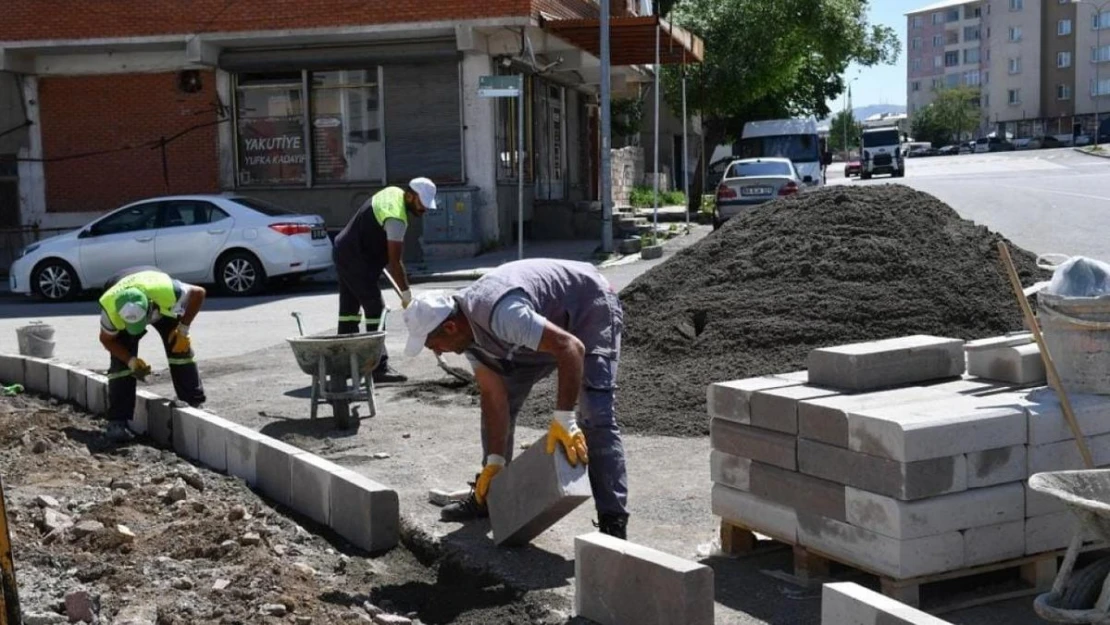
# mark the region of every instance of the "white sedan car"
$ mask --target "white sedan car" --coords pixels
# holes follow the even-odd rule
[[[298,214],[257,199],[234,195],[189,195],[152,198],[128,204],[75,231],[37,242],[24,249],[9,271],[11,292],[39,296],[48,301],[70,300],[84,290],[101,289],[118,271],[137,266],[153,266],[183,281],[215,285],[227,295],[256,295],[271,278],[295,278],[330,269],[333,245],[321,216]]]

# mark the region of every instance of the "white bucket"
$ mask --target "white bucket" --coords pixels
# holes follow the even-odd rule
[[[55,345],[53,340],[54,330],[52,326],[37,321],[16,329],[18,346],[20,355],[48,359],[53,357]]]
[[[1110,296],[1091,298],[1076,298],[1062,297],[1040,292],[1037,296],[1039,321],[1047,347],[1065,389],[1070,392],[1110,395]]]

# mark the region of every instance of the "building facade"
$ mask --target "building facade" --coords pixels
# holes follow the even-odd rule
[[[107,5],[79,3],[44,20],[36,0],[9,0],[0,23],[0,134],[0,171],[18,182],[19,224],[73,228],[96,214],[141,198],[172,193],[235,192],[273,201],[294,210],[322,214],[332,228],[341,227],[356,208],[381,187],[425,175],[439,183],[441,209],[418,223],[407,246],[409,258],[468,255],[512,240],[516,233],[518,165],[523,160],[526,195],[523,214],[528,237],[591,236],[600,232],[598,94],[600,67],[595,51],[573,42],[568,25],[597,31],[598,0],[371,0],[367,2],[276,0],[201,0],[183,5],[124,0]],[[638,84],[654,80],[645,60],[620,55],[623,36],[640,41],[660,23],[633,0],[607,0],[613,14],[614,92],[639,92]],[[480,97],[477,87],[482,76],[524,74],[525,104],[521,112],[515,99]],[[663,45],[672,57],[678,49],[694,61],[701,42],[664,23]],[[524,153],[517,152],[518,116],[524,115]],[[667,138],[666,162],[682,161]]]
[[[1096,109],[1110,109],[1110,4],[1099,18],[1094,0],[984,0],[969,2],[949,1],[933,4],[907,14],[908,65],[907,78],[909,115],[932,102],[936,89],[958,85],[979,86],[981,115],[980,136],[993,133],[1014,138],[1054,135],[1062,138],[1094,134]],[[956,65],[952,47],[959,48],[960,61],[968,61],[968,50],[974,48],[972,36],[978,36],[978,68],[966,63]],[[950,43],[942,60],[938,62],[940,51],[934,44],[942,39]]]

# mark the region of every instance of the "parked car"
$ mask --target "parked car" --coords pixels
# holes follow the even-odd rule
[[[37,242],[23,249],[9,271],[11,292],[38,296],[49,301],[64,301],[76,297],[81,291],[102,289],[114,274],[132,266],[154,266],[179,279],[200,284],[214,284],[227,295],[257,295],[269,279],[301,277],[331,268],[333,246],[321,216],[299,214],[258,199],[234,195],[187,195],[150,198],[123,206],[77,230]]]
[[[974,149],[975,153],[983,153],[994,152],[1011,151],[1015,150],[1015,145],[1011,142],[998,137],[983,137],[976,140]]]
[[[955,155],[960,153],[960,146],[956,145],[948,145],[937,149],[937,155],[944,156]]]
[[[861,172],[861,162],[858,158],[845,163],[844,175],[847,179],[853,176],[859,176]]]
[[[728,219],[752,207],[762,204],[778,197],[790,196],[799,193],[803,184],[812,183],[811,176],[801,177],[791,160],[785,158],[769,157],[736,160],[730,164],[722,179],[717,191],[717,199],[714,220],[714,229],[718,228]]]

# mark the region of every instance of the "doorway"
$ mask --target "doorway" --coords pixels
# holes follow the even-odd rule
[[[565,93],[563,87],[553,85],[537,80],[536,99],[536,172],[536,200],[554,201],[563,200],[565,196],[566,176],[566,154]]]

